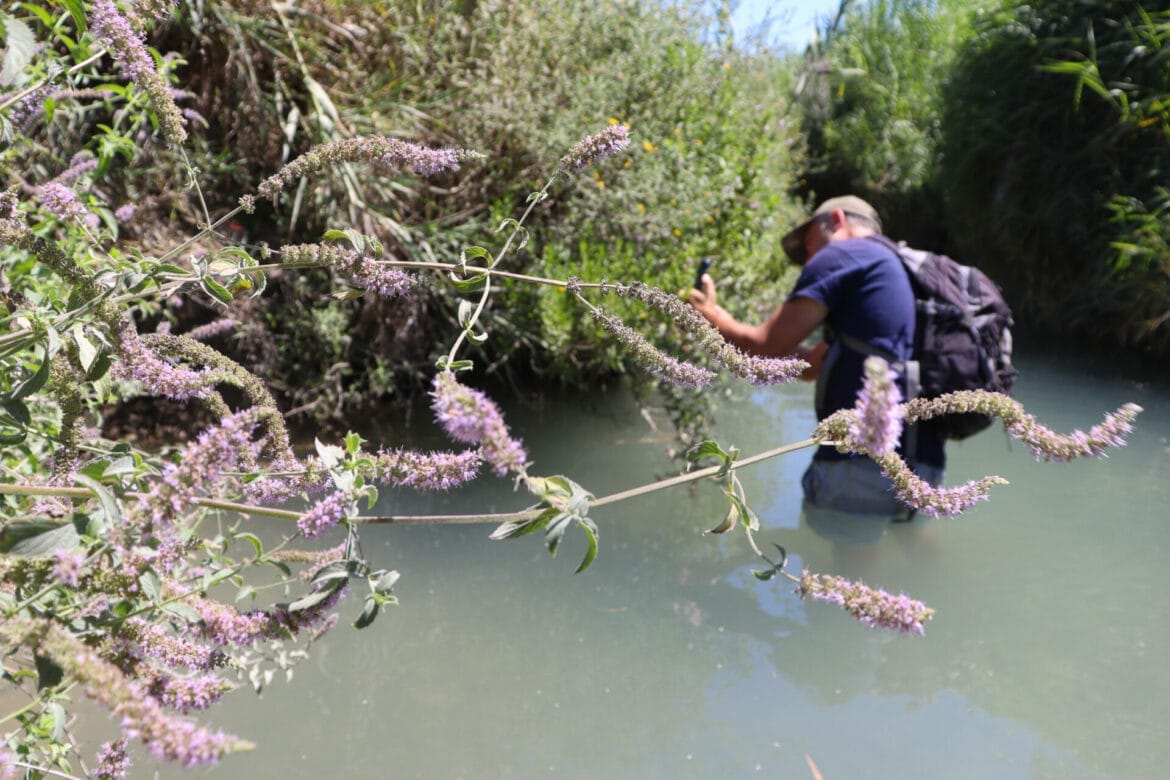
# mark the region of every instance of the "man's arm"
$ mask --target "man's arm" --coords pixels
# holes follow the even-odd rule
[[[751,354],[768,357],[784,357],[798,353],[798,345],[827,317],[828,309],[822,303],[806,297],[796,297],[779,306],[763,324],[753,325],[739,322],[718,304],[713,281],[709,275],[704,275],[701,290],[692,290],[688,300],[730,343]]]

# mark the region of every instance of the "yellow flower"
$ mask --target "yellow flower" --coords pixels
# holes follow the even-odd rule
[[[598,188],[600,189],[604,189],[605,185],[604,181],[598,180],[596,183]]]
[[[701,139],[695,139],[694,141],[694,145],[698,146],[703,144],[701,143],[703,143]]]
[[[715,218],[711,215],[707,215],[706,220],[709,223],[713,223]]]
[[[608,122],[611,126],[613,125],[617,125],[619,122],[619,120],[613,117],[609,117]]]
[[[628,168],[632,166],[632,163],[628,158],[623,161],[623,167]]]
[[[681,237],[682,233],[680,229],[676,228],[672,230],[672,234],[676,237]]]
[[[643,203],[640,203],[636,204],[636,210],[640,213],[644,212],[645,211],[645,207]]]
[[[651,153],[657,151],[657,149],[651,141],[647,140],[643,142],[643,147],[646,152]]]

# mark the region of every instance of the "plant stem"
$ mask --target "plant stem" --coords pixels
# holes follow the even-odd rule
[[[482,523],[529,519],[538,516],[543,510],[530,509],[506,513],[445,515],[358,516],[352,521],[361,524],[426,525]],[[724,466],[711,466],[601,497],[590,502],[591,507],[603,506],[716,475]],[[297,520],[302,516],[302,512],[251,505],[216,499],[196,498],[193,502],[202,507],[281,519]],[[94,494],[87,488],[0,484],[0,494],[35,496],[60,496],[86,498]],[[730,469],[734,470],[801,449],[824,443],[814,437],[750,456],[731,464]],[[126,493],[127,498],[146,497],[141,493]]]

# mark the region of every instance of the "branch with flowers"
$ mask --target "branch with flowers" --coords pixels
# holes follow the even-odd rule
[[[678,297],[648,285],[541,278],[500,269],[502,259],[525,248],[528,217],[558,183],[624,150],[630,130],[618,123],[575,144],[519,217],[502,221],[503,244],[496,252],[474,245],[451,263],[386,259],[378,239],[349,230],[328,231],[319,243],[288,244],[270,251],[233,244],[184,266],[183,254],[234,216],[345,163],[419,176],[448,172],[484,156],[466,149],[434,149],[394,138],[362,137],[326,143],[289,162],[217,220],[203,209],[203,226],[156,258],[134,253],[82,205],[74,188],[91,166],[83,159],[42,185],[16,186],[0,194],[0,229],[7,309],[0,338],[0,442],[5,448],[0,490],[0,636],[4,682],[28,700],[0,717],[0,779],[20,770],[65,777],[124,778],[134,741],[151,757],[185,766],[208,765],[252,744],[198,722],[194,717],[245,681],[258,691],[305,657],[314,641],[337,624],[344,599],[358,596],[354,627],[368,627],[395,598],[398,572],[375,567],[361,552],[359,530],[365,524],[482,523],[495,525],[488,538],[505,541],[540,532],[551,555],[574,528],[586,537],[585,571],[600,552],[600,533],[592,509],[704,479],[717,482],[728,501],[728,511],[710,534],[742,529],[752,551],[766,564],[757,578],[787,577],[801,596],[836,604],[865,624],[920,635],[934,612],[919,601],[827,575],[786,571],[787,553],[771,559],[756,540],[761,526],[738,477],[742,468],[810,446],[830,444],[878,461],[908,505],[937,516],[961,513],[1003,480],[993,477],[945,490],[919,482],[894,450],[903,422],[966,410],[995,415],[1041,458],[1067,460],[1121,445],[1140,409],[1127,404],[1088,432],[1060,435],[1043,427],[1011,399],[977,391],[902,403],[887,365],[871,358],[858,405],[824,420],[808,439],[749,456],[707,441],[689,450],[684,474],[599,497],[566,475],[541,475],[493,400],[460,377],[475,371],[466,347],[491,337],[481,323],[496,286],[504,282],[560,286],[657,380],[691,389],[709,385],[721,371],[758,385],[790,381],[806,367],[801,360],[760,358],[736,350]],[[134,315],[146,302],[197,294],[223,305],[264,292],[267,272],[330,267],[361,293],[389,298],[408,295],[428,272],[459,296],[458,327],[433,376],[430,393],[433,417],[459,449],[426,451],[371,444],[353,433],[337,444],[318,441],[309,456],[295,453],[285,419],[263,381],[192,334],[142,333]],[[159,453],[101,439],[86,426],[86,409],[136,393],[201,405],[217,420],[184,446]],[[142,18],[127,16],[112,0],[96,0],[88,6],[89,35],[110,52],[122,75],[140,89],[166,143],[182,155],[186,121],[141,41]],[[478,515],[376,516],[368,514],[380,490],[446,491],[466,485],[483,471],[514,480],[531,505],[510,512]],[[702,364],[669,354],[590,298],[629,298],[671,320]],[[68,735],[68,706],[79,692],[110,712],[123,734],[83,758]],[[248,517],[289,520],[288,531],[268,540],[249,529]],[[36,95],[43,84],[0,99],[1,113]],[[154,14],[164,3],[140,3],[135,8]],[[330,546],[302,543],[331,536]]]

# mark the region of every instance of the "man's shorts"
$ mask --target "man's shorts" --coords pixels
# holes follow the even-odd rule
[[[824,460],[814,459],[802,477],[805,500],[805,515],[811,529],[827,538],[847,537],[853,541],[873,541],[883,533],[887,525],[882,519],[906,520],[912,516],[911,510],[896,497],[890,480],[882,474],[879,466],[868,458],[851,458],[838,460]],[[912,467],[917,475],[935,487],[942,483],[943,469],[919,462]],[[873,539],[861,538],[865,536],[867,531]]]

